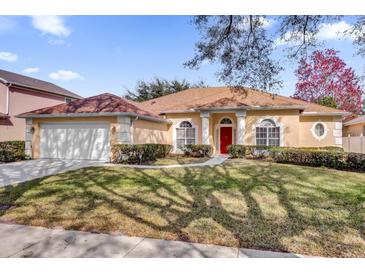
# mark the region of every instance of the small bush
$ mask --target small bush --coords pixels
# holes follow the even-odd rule
[[[163,158],[167,156],[172,149],[172,145],[162,144],[137,144],[133,145],[127,144],[115,144],[112,148],[112,152],[111,163],[122,163],[135,164],[139,164],[150,161],[154,161],[158,158]]]
[[[8,141],[4,142],[0,142],[0,162],[11,162],[16,161],[23,160],[26,158],[25,151],[25,142],[23,141]]]
[[[233,158],[244,158],[246,155],[246,146],[242,145],[230,145],[228,148],[228,154]]]
[[[185,155],[193,157],[207,157],[211,156],[212,152],[213,151],[212,146],[208,145],[194,144],[190,144],[192,145],[187,145],[182,148],[183,151]]]

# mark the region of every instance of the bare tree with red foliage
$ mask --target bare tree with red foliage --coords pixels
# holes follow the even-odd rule
[[[337,56],[338,52],[332,49],[328,49],[323,51],[315,51],[307,58],[302,58],[299,62],[299,66],[295,73],[298,79],[296,86],[296,91],[293,97],[316,103],[322,103],[328,101],[323,99],[332,98],[337,108],[345,110],[357,114],[361,113],[362,107],[362,97],[363,91],[360,85],[360,79],[356,75],[353,69],[347,66],[343,60]]]

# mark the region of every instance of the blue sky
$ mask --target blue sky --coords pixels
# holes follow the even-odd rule
[[[191,70],[183,67],[183,63],[194,55],[194,43],[198,40],[199,35],[190,21],[192,17],[186,16],[60,16],[38,17],[14,16],[0,16],[0,68],[27,75],[55,83],[86,97],[103,92],[111,92],[122,96],[127,88],[134,89],[138,80],[151,80],[155,75],[168,79],[186,79],[192,82],[204,81],[209,85],[215,86],[224,84],[217,81],[215,74],[218,68],[218,64],[204,64],[200,70]],[[320,36],[324,43],[323,47],[328,47],[340,50],[340,56],[360,74],[363,74],[363,59],[354,55],[355,51],[350,36],[339,39],[338,31],[348,28],[354,20],[350,17],[345,17],[342,21],[322,26]],[[284,82],[284,86],[278,93],[285,95],[293,95],[296,78],[293,71],[297,66],[296,62],[286,61],[283,52],[287,45],[279,41],[274,55],[286,68],[281,76]],[[266,23],[268,31],[274,33],[276,25],[275,21],[269,18]]]

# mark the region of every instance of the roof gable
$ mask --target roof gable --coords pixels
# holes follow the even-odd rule
[[[104,93],[99,95],[86,98],[80,99],[50,107],[40,109],[18,115],[20,117],[48,116],[59,116],[63,115],[66,116],[70,116],[80,114],[114,114],[127,113],[149,117],[158,119],[162,119],[154,114],[139,107],[138,103],[135,103],[115,95],[108,93]]]
[[[23,87],[39,90],[56,94],[68,97],[75,98],[80,98],[82,97],[72,92],[54,84],[49,82],[30,77],[15,73],[3,70],[0,69],[0,79],[4,79],[7,82],[11,84],[16,85]]]

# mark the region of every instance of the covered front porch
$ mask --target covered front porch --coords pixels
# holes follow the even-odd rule
[[[248,116],[246,110],[203,110],[187,113],[169,114],[167,118],[171,121],[173,153],[182,153],[184,145],[197,144],[211,145],[213,148],[213,153],[216,155],[228,153],[228,146],[234,144],[245,145],[284,146],[284,128],[280,116],[271,116],[270,112],[260,113],[251,111]]]
[[[228,146],[234,144],[244,144],[245,131],[246,119],[246,111],[241,110],[239,111],[200,111],[201,124],[202,136],[201,144],[212,145],[215,154],[228,154]]]

